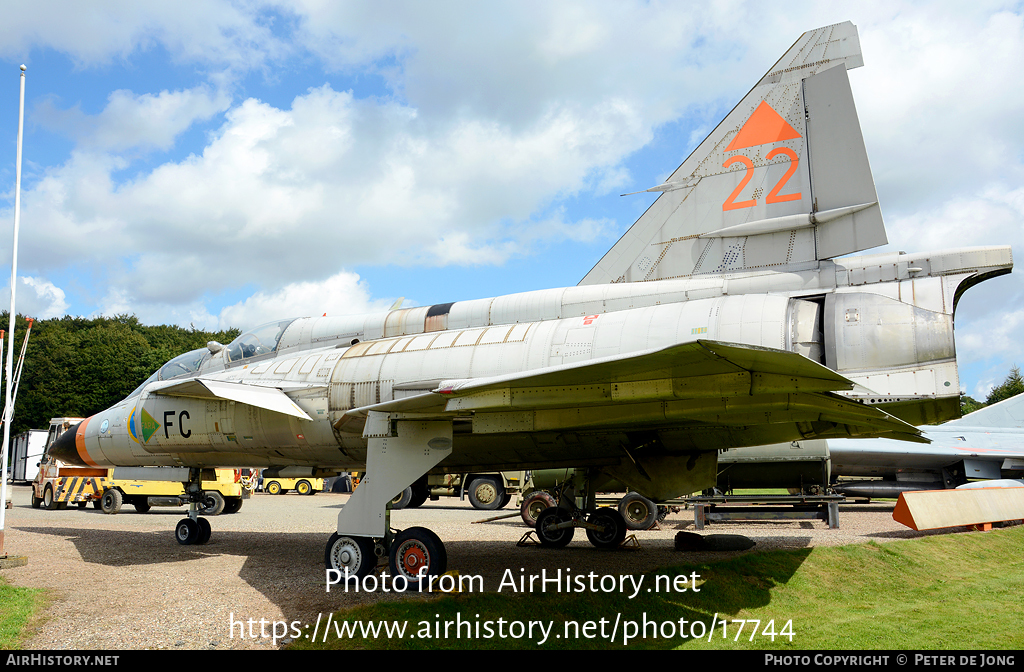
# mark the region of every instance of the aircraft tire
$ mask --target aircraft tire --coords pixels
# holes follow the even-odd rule
[[[598,548],[605,549],[617,548],[625,538],[627,532],[626,523],[623,517],[616,509],[609,507],[601,507],[587,516],[587,522],[602,526],[606,529],[602,531],[587,529],[587,536],[591,544]]]
[[[547,530],[548,526],[556,523],[568,521],[569,517],[565,511],[557,507],[550,507],[542,512],[538,517],[535,529],[542,546],[550,548],[560,548],[565,546],[573,539],[575,527],[553,530]]]
[[[204,491],[202,500],[198,509],[198,513],[209,516],[213,516],[220,515],[224,510],[226,502],[223,496],[219,491],[213,490],[209,491]]]
[[[503,485],[495,477],[477,477],[470,483],[468,492],[470,501],[473,507],[482,510],[496,510],[502,508],[506,502],[505,497],[506,493]]]
[[[410,590],[419,590],[427,587],[430,577],[443,575],[447,568],[447,556],[445,548],[439,537],[431,530],[421,527],[413,527],[402,531],[394,538],[389,555],[389,567],[394,577],[403,576],[407,581]],[[420,581],[421,572],[423,577]],[[425,566],[426,570],[421,569]]]
[[[101,504],[101,509],[105,514],[114,515],[120,511],[123,501],[123,495],[118,489],[110,488],[104,491],[100,500]]]
[[[212,534],[212,529],[211,525],[207,519],[203,517],[197,517],[197,523],[199,527],[199,534],[195,544],[205,544],[209,541]]]
[[[201,531],[198,522],[189,518],[184,518],[177,523],[175,530],[175,537],[180,545],[193,545],[198,541]]]
[[[406,488],[392,499],[391,506],[392,510],[400,510],[408,507],[412,501],[413,495],[412,486]]]
[[[344,572],[347,567],[350,576],[361,578],[370,574],[376,566],[377,562],[373,540],[368,537],[341,535],[334,533],[330,537],[325,550],[325,566],[327,570],[334,570],[342,573],[341,579],[344,580]]]
[[[535,491],[527,496],[523,501],[520,507],[520,512],[522,520],[528,527],[535,528],[537,519],[540,513],[549,508],[556,506],[556,501],[550,494],[544,491]]]
[[[618,510],[624,519],[626,527],[630,530],[648,530],[655,524],[658,514],[658,509],[654,502],[636,492],[629,492],[619,501]]]

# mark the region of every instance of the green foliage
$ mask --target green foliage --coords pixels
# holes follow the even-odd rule
[[[996,387],[991,391],[986,399],[986,403],[990,405],[1017,395],[1024,392],[1024,378],[1022,378],[1020,370],[1017,366],[1013,366],[1003,383]]]
[[[961,394],[960,400],[961,414],[965,415],[986,406],[985,402],[980,402],[965,394]]]
[[[85,318],[68,316],[35,322],[30,337],[11,430],[16,434],[31,428],[46,428],[51,417],[86,417],[104,409],[125,397],[168,360],[185,352],[204,347],[211,339],[227,344],[239,334],[238,330],[208,332],[166,325],[154,326],[142,325],[136,316],[120,315],[114,317]],[[20,353],[27,324],[22,316],[17,317],[15,339],[15,363]],[[7,313],[2,314],[0,322],[7,325]],[[6,366],[6,342],[3,357]]]

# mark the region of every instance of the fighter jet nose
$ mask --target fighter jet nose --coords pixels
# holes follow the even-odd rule
[[[60,461],[70,465],[81,466],[89,466],[79,454],[76,444],[76,438],[78,429],[84,423],[78,423],[65,431],[52,443],[48,449],[48,454]]]

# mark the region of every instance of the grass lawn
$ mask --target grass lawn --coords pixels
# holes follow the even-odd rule
[[[0,575],[0,650],[10,650],[23,648],[23,640],[29,636],[32,624],[43,614],[46,604],[45,591],[41,589],[23,588],[10,586],[4,578]]]
[[[629,636],[628,648],[841,649],[1024,649],[1024,636],[1018,622],[1024,583],[1024,525],[987,532],[949,534],[912,540],[748,554],[720,562],[678,565],[643,577],[643,589],[632,599],[625,593],[578,592],[520,594],[474,593],[378,604],[338,613],[324,644],[325,617],[314,643],[309,630],[291,648],[532,649],[623,648],[624,636]],[[668,576],[691,577],[696,572],[702,579],[699,592],[645,591],[657,585],[669,586]],[[362,629],[386,621],[406,626],[403,636],[362,636]],[[456,637],[454,624],[445,637],[444,621],[463,622],[461,636]],[[337,629],[355,626],[355,636],[338,636]]]

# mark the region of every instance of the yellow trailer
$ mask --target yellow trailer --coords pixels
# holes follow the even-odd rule
[[[271,495],[284,494],[291,490],[295,490],[299,495],[313,495],[324,489],[324,479],[320,478],[305,477],[301,478],[289,478],[274,477],[270,478],[265,478],[263,482],[263,491]]]
[[[105,513],[114,514],[119,512],[123,504],[132,504],[139,513],[148,512],[152,506],[181,506],[189,504],[182,483],[177,481],[114,479],[112,469],[111,475],[100,500],[100,507]],[[249,498],[250,491],[241,484],[242,476],[240,470],[228,469],[216,469],[216,480],[205,480],[201,482],[204,496],[199,514],[208,516],[237,512],[241,507],[244,500]]]

